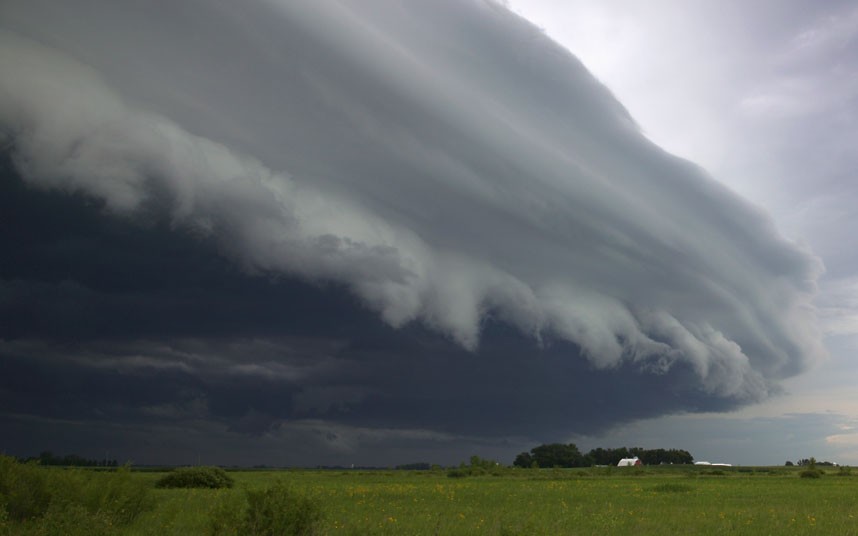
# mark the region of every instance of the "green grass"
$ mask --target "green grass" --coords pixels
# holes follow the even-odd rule
[[[674,466],[638,469],[626,468],[507,470],[500,476],[449,478],[445,471],[230,471],[236,483],[233,489],[155,489],[154,483],[163,473],[131,473],[150,487],[154,508],[139,515],[131,524],[118,526],[112,533],[127,535],[165,535],[208,534],[217,509],[226,504],[245,504],[249,493],[270,489],[279,483],[300,496],[310,497],[321,506],[320,534],[506,535],[679,534],[819,534],[858,535],[858,477],[839,476],[835,467],[817,479],[799,478],[799,468],[717,468]]]

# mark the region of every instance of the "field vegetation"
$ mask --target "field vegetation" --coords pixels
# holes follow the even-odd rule
[[[217,467],[180,467],[169,472],[157,480],[155,484],[157,488],[207,488],[211,489],[230,488],[234,486],[234,480],[224,469]]]
[[[449,469],[407,470],[247,470],[227,472],[236,484],[230,488],[165,488],[155,486],[169,472],[45,467],[0,457],[0,534],[209,535],[257,534],[436,535],[485,535],[694,534],[858,534],[858,480],[847,467],[815,467],[818,477],[801,477],[806,467],[719,467],[684,465],[535,469],[501,467],[475,457],[458,475]]]

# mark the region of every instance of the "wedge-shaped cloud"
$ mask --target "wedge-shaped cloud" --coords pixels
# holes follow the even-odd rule
[[[83,194],[102,200],[110,212],[135,217],[167,213],[176,227],[213,239],[223,253],[250,272],[276,273],[344,284],[393,327],[419,321],[473,351],[479,348],[481,327],[490,317],[513,326],[542,346],[560,340],[574,343],[594,366],[605,369],[629,363],[658,375],[680,363],[692,369],[703,393],[741,400],[762,399],[775,381],[798,373],[822,354],[810,300],[822,265],[813,255],[782,237],[766,215],[719,184],[694,165],[667,154],[644,138],[624,108],[573,56],[497,3],[472,0],[335,2],[248,1],[233,5],[191,0],[166,4],[86,0],[72,4],[36,0],[9,0],[0,9],[0,134],[20,173],[35,187]]]

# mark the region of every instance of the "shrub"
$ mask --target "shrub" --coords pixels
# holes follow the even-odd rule
[[[451,478],[461,478],[469,476],[470,472],[466,469],[460,468],[456,468],[448,470],[447,476]]]
[[[501,476],[507,472],[507,468],[501,466],[498,462],[487,459],[483,459],[478,456],[471,456],[469,466],[463,462],[456,468],[452,468],[448,471],[447,476],[453,478],[458,478],[472,476],[482,476],[486,475]]]
[[[25,464],[18,463],[14,458],[0,455],[0,502],[10,520],[19,521],[40,517],[48,510],[51,499],[45,470],[39,467],[33,462]]]
[[[85,470],[75,470],[67,473],[75,477],[73,481],[74,486],[70,491],[78,496],[77,502],[93,514],[97,513],[108,518],[112,524],[126,525],[135,521],[140,514],[151,509],[154,505],[154,499],[149,492],[149,488],[144,481],[133,477],[130,467],[126,466],[113,471],[95,473]]]
[[[235,481],[224,470],[218,467],[186,467],[175,469],[160,479],[156,483],[156,487],[161,488],[208,488],[212,489],[227,488],[233,487]]]
[[[318,502],[304,495],[291,490],[281,484],[261,491],[248,491],[247,496],[249,508],[247,517],[248,525],[251,534],[268,535],[309,535],[318,532],[318,525],[322,518],[321,509]]]
[[[810,468],[800,472],[799,475],[802,478],[820,478],[823,473],[820,469]]]
[[[109,516],[101,512],[91,512],[81,505],[73,504],[64,506],[51,505],[43,517],[39,519],[36,530],[32,532],[41,536],[108,536],[115,533],[112,527],[112,521]]]
[[[215,509],[211,517],[210,532],[213,536],[282,536],[311,536],[320,533],[320,526],[323,516],[319,501],[279,483],[262,490],[247,490],[243,501],[236,501],[233,496],[221,502]]]
[[[78,469],[70,470],[41,467],[34,462],[22,464],[11,458],[0,456],[0,528],[14,534],[19,523],[26,522],[34,534],[60,534],[64,535],[83,534],[103,534],[115,525],[126,525],[132,522],[143,512],[153,505],[146,482],[133,478],[129,467],[109,472],[94,472]]]
[[[817,463],[815,458],[811,457],[806,464],[804,459],[800,462],[800,465],[807,466],[807,468],[799,473],[800,478],[819,478],[823,475],[823,471],[817,468]]]

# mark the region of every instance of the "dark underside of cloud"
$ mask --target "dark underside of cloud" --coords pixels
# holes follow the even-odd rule
[[[683,411],[721,411],[763,399],[819,356],[819,346],[809,302],[820,267],[813,257],[782,238],[763,215],[688,163],[670,157],[644,139],[620,105],[572,56],[497,4],[473,1],[393,3],[249,2],[240,8],[189,1],[155,9],[146,2],[82,2],[74,8],[51,2],[9,2],[0,9],[0,67],[9,76],[0,81],[0,252],[0,422],[11,431],[0,447],[11,451],[111,444],[154,460],[217,442],[220,462],[317,463],[325,448],[382,464],[381,453],[421,452],[429,445],[452,456],[457,444],[545,441],[601,431],[620,422]]]
[[[6,436],[5,447],[23,454],[41,448],[61,449],[67,443],[91,450],[89,427],[121,423],[143,429],[169,423],[183,425],[205,419],[246,438],[249,445],[285,422],[312,419],[357,427],[427,429],[465,438],[522,436],[542,441],[561,440],[570,432],[593,433],[622,421],[677,411],[727,409],[736,403],[698,391],[692,371],[678,367],[657,375],[635,364],[602,371],[593,367],[572,343],[547,339],[542,346],[501,322],[487,320],[478,352],[468,351],[448,337],[415,324],[397,329],[390,327],[339,284],[310,284],[291,278],[245,274],[220,255],[214,244],[171,230],[167,222],[149,219],[142,223],[104,215],[99,203],[63,194],[37,192],[25,186],[5,158],[2,173],[0,247],[11,254],[0,269],[2,283],[0,365],[0,406],[8,416],[39,417],[20,427],[24,436]],[[80,423],[78,434],[59,425],[64,422]],[[51,436],[50,429],[63,429],[62,437]],[[291,459],[274,457],[269,463]]]

